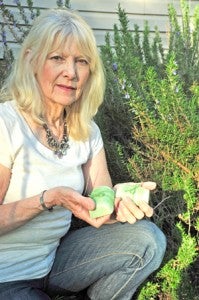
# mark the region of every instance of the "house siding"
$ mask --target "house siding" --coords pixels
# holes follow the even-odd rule
[[[168,20],[168,5],[173,4],[177,12],[180,21],[181,13],[180,0],[113,0],[109,1],[105,0],[71,0],[70,2],[71,8],[78,11],[79,13],[89,24],[93,28],[97,43],[99,46],[104,44],[105,39],[105,35],[108,31],[112,37],[113,33],[113,25],[119,23],[117,13],[119,2],[121,7],[125,10],[127,14],[129,22],[129,29],[132,31],[136,23],[139,27],[140,32],[143,32],[145,21],[147,21],[150,29],[150,34],[153,38],[156,26],[158,27],[164,48],[167,48],[168,44],[169,18]],[[33,0],[34,8],[39,8],[42,10],[48,8],[52,8],[56,7],[56,0]],[[24,23],[21,19],[14,0],[3,0],[4,4],[11,10],[15,17],[22,26],[25,26]],[[6,36],[8,44],[13,50],[15,54],[20,46],[14,39],[11,33],[7,29],[7,36]],[[193,0],[188,2],[190,6],[191,15],[198,4],[199,6],[199,1]],[[31,19],[30,13],[26,5],[26,0],[21,0],[21,3],[27,13],[27,17]],[[3,52],[3,44],[0,40],[0,58],[2,58]],[[0,22],[5,24],[2,15],[0,10]]]

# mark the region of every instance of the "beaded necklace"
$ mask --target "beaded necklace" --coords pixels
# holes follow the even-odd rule
[[[68,140],[67,129],[66,120],[64,123],[64,131],[62,140],[59,142],[54,136],[52,132],[48,127],[47,124],[44,124],[43,127],[46,132],[46,136],[48,145],[54,152],[54,154],[58,156],[60,159],[65,155],[67,154],[67,150],[69,147]]]

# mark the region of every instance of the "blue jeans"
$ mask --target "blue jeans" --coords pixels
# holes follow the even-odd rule
[[[26,282],[26,281],[7,283],[0,284],[0,299],[19,300],[29,300],[50,299],[49,297],[52,293],[61,295],[68,291],[78,292],[87,288],[87,293],[90,299],[95,300],[110,300],[114,299],[121,300],[130,300],[137,289],[146,278],[160,266],[165,252],[166,244],[165,236],[155,224],[146,220],[141,220],[132,225],[127,223],[123,224],[118,223],[110,225],[105,225],[98,229],[89,226],[74,231],[70,231],[62,240],[57,252],[54,264],[50,273],[47,277],[39,280]]]

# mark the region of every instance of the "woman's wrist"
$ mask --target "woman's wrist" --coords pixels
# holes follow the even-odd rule
[[[46,202],[44,198],[45,194],[47,191],[48,190],[44,190],[41,194],[40,199],[39,198],[41,206],[43,210],[48,210],[46,211],[52,212],[53,211],[53,207],[55,206],[48,206],[48,204]]]

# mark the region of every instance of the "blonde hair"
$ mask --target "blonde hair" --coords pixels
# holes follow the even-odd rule
[[[103,66],[100,57],[92,29],[89,26],[78,14],[67,9],[53,9],[46,11],[37,18],[34,22],[29,33],[23,43],[18,58],[15,62],[12,70],[2,90],[4,95],[8,99],[15,99],[19,108],[23,111],[28,112],[35,121],[41,124],[43,123],[44,108],[42,98],[42,94],[35,75],[43,67],[48,54],[54,50],[55,46],[62,47],[66,42],[68,38],[72,38],[81,53],[89,58],[90,72],[90,76],[85,89],[82,94],[80,101],[76,101],[68,107],[66,107],[67,115],[67,124],[70,136],[76,140],[84,140],[88,138],[90,131],[90,124],[92,119],[96,113],[103,100],[105,87],[105,82]]]

